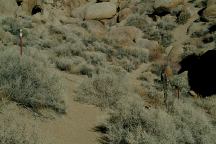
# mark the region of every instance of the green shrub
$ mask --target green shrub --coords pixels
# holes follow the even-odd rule
[[[43,57],[39,57],[36,53],[25,51],[26,54],[21,58],[20,58],[18,49],[8,48],[6,50],[2,50],[0,54],[0,86],[9,98],[10,99],[22,105],[36,109],[43,107],[48,107],[53,109],[59,112],[64,112],[65,110],[64,103],[62,97],[62,88],[59,82],[59,78],[56,75],[52,74],[50,70],[46,69],[47,65],[46,65],[45,61],[39,60]]]
[[[19,30],[20,32],[21,27],[20,23],[15,19],[10,17],[8,17],[2,20],[3,30],[4,28],[4,30],[9,32],[13,34],[14,35],[19,35]]]

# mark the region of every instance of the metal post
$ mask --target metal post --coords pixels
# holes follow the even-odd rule
[[[20,38],[20,56],[22,56],[23,52],[23,39],[22,41],[23,36],[22,29],[20,29],[19,40]]]

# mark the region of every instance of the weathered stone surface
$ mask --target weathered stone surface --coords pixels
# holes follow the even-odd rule
[[[111,18],[116,14],[116,5],[114,3],[110,2],[104,2],[100,3],[97,3],[90,5],[87,7],[86,6],[85,15],[85,19],[89,20],[94,19],[98,19],[96,20]]]
[[[131,9],[130,8],[127,8],[123,9],[123,10],[119,12],[119,20],[121,21],[125,19],[130,15],[133,13]]]
[[[156,0],[154,6],[155,8],[162,7],[170,8],[174,8],[181,4],[184,4],[184,0]]]
[[[204,12],[204,17],[208,19],[210,21],[215,21],[216,17],[216,4],[215,4],[213,5],[212,5],[206,8],[206,10]]]
[[[157,41],[147,40],[149,39],[138,38],[136,41],[136,43],[137,47],[149,49],[155,48],[159,47],[159,43]]]
[[[49,4],[53,4],[55,2],[52,0],[43,0],[44,3]]]
[[[207,3],[207,7],[211,6],[212,5],[216,4],[216,0],[208,0]]]
[[[90,31],[90,33],[96,37],[101,38],[99,37],[104,37],[105,36],[107,31],[105,27],[101,22],[94,20],[89,20],[87,21],[86,22],[86,23],[88,31]]]
[[[115,27],[111,29],[108,35],[109,40],[110,39],[118,45],[120,46],[124,46],[126,47],[134,44],[138,38],[140,38],[143,36],[143,32],[141,30],[136,28],[137,27],[129,26],[122,26],[120,27]]]

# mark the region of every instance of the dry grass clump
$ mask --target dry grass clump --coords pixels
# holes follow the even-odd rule
[[[47,66],[45,60],[37,54],[27,50],[25,50],[25,53],[21,59],[18,50],[13,48],[8,48],[1,51],[0,56],[0,85],[1,89],[5,92],[9,99],[18,103],[25,106],[30,107],[35,110],[43,107],[47,107],[55,110],[58,112],[65,112],[65,107],[64,102],[62,97],[63,93],[62,92],[62,88],[60,83],[59,78],[46,68]]]

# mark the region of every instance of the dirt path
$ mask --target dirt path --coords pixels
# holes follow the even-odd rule
[[[58,117],[53,120],[48,120],[41,122],[39,122],[38,127],[39,131],[41,131],[45,137],[45,141],[50,141],[54,144],[96,144],[98,143],[97,139],[99,138],[99,134],[93,131],[93,128],[97,125],[101,115],[103,115],[101,111],[97,108],[93,106],[89,105],[81,104],[73,100],[74,92],[81,82],[82,82],[83,78],[75,75],[63,74],[64,80],[65,78],[66,94],[67,114],[61,117]]]

